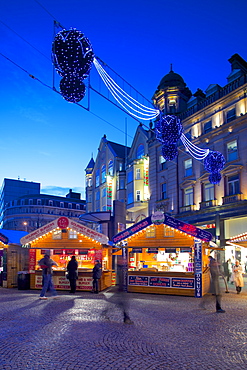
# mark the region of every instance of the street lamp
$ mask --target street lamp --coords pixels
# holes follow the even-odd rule
[[[25,230],[27,233],[27,227],[28,223],[27,222],[23,222],[23,225],[25,226]]]

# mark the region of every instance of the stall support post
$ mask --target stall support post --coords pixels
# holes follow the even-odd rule
[[[195,238],[194,247],[194,266],[195,286],[195,297],[197,298],[201,298],[202,296],[202,244],[201,240]]]
[[[123,247],[122,250],[122,264],[123,282],[123,291],[126,292],[127,292],[128,284],[128,248]]]

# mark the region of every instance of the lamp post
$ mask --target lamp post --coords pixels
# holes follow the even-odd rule
[[[23,222],[23,225],[25,226],[25,230],[27,233],[27,227],[28,223],[27,222]]]

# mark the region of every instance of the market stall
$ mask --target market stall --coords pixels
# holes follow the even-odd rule
[[[112,278],[111,261],[111,248],[108,244],[108,238],[104,235],[72,220],[66,217],[60,217],[29,234],[21,239],[22,247],[29,249],[29,262],[30,284],[31,289],[41,289],[42,285],[42,272],[38,264],[38,262],[47,252],[59,266],[53,268],[53,279],[54,285],[57,290],[70,290],[69,282],[66,278],[65,274],[67,265],[72,255],[75,255],[78,262],[78,270],[77,291],[92,291],[92,271],[95,260],[100,260],[102,267],[102,276],[99,282],[99,290],[103,290],[110,286]]]
[[[182,295],[200,297],[204,295],[207,290],[210,283],[210,278],[207,266],[208,262],[207,256],[211,249],[210,244],[212,236],[208,231],[200,229],[192,225],[183,222],[161,212],[157,212],[152,215],[144,219],[136,224],[113,237],[113,243],[121,248],[127,248],[128,252],[128,269],[127,284],[129,292],[168,294]]]

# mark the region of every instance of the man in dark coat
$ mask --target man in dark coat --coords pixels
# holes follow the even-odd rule
[[[98,294],[99,292],[99,279],[100,279],[102,275],[102,271],[100,262],[101,261],[97,260],[95,261],[95,265],[93,269],[93,288],[92,292]]]
[[[78,278],[78,264],[76,260],[75,256],[72,256],[70,261],[69,261],[67,266],[68,278],[70,282],[70,289],[71,287],[70,293],[75,293],[76,291],[76,281]]]

